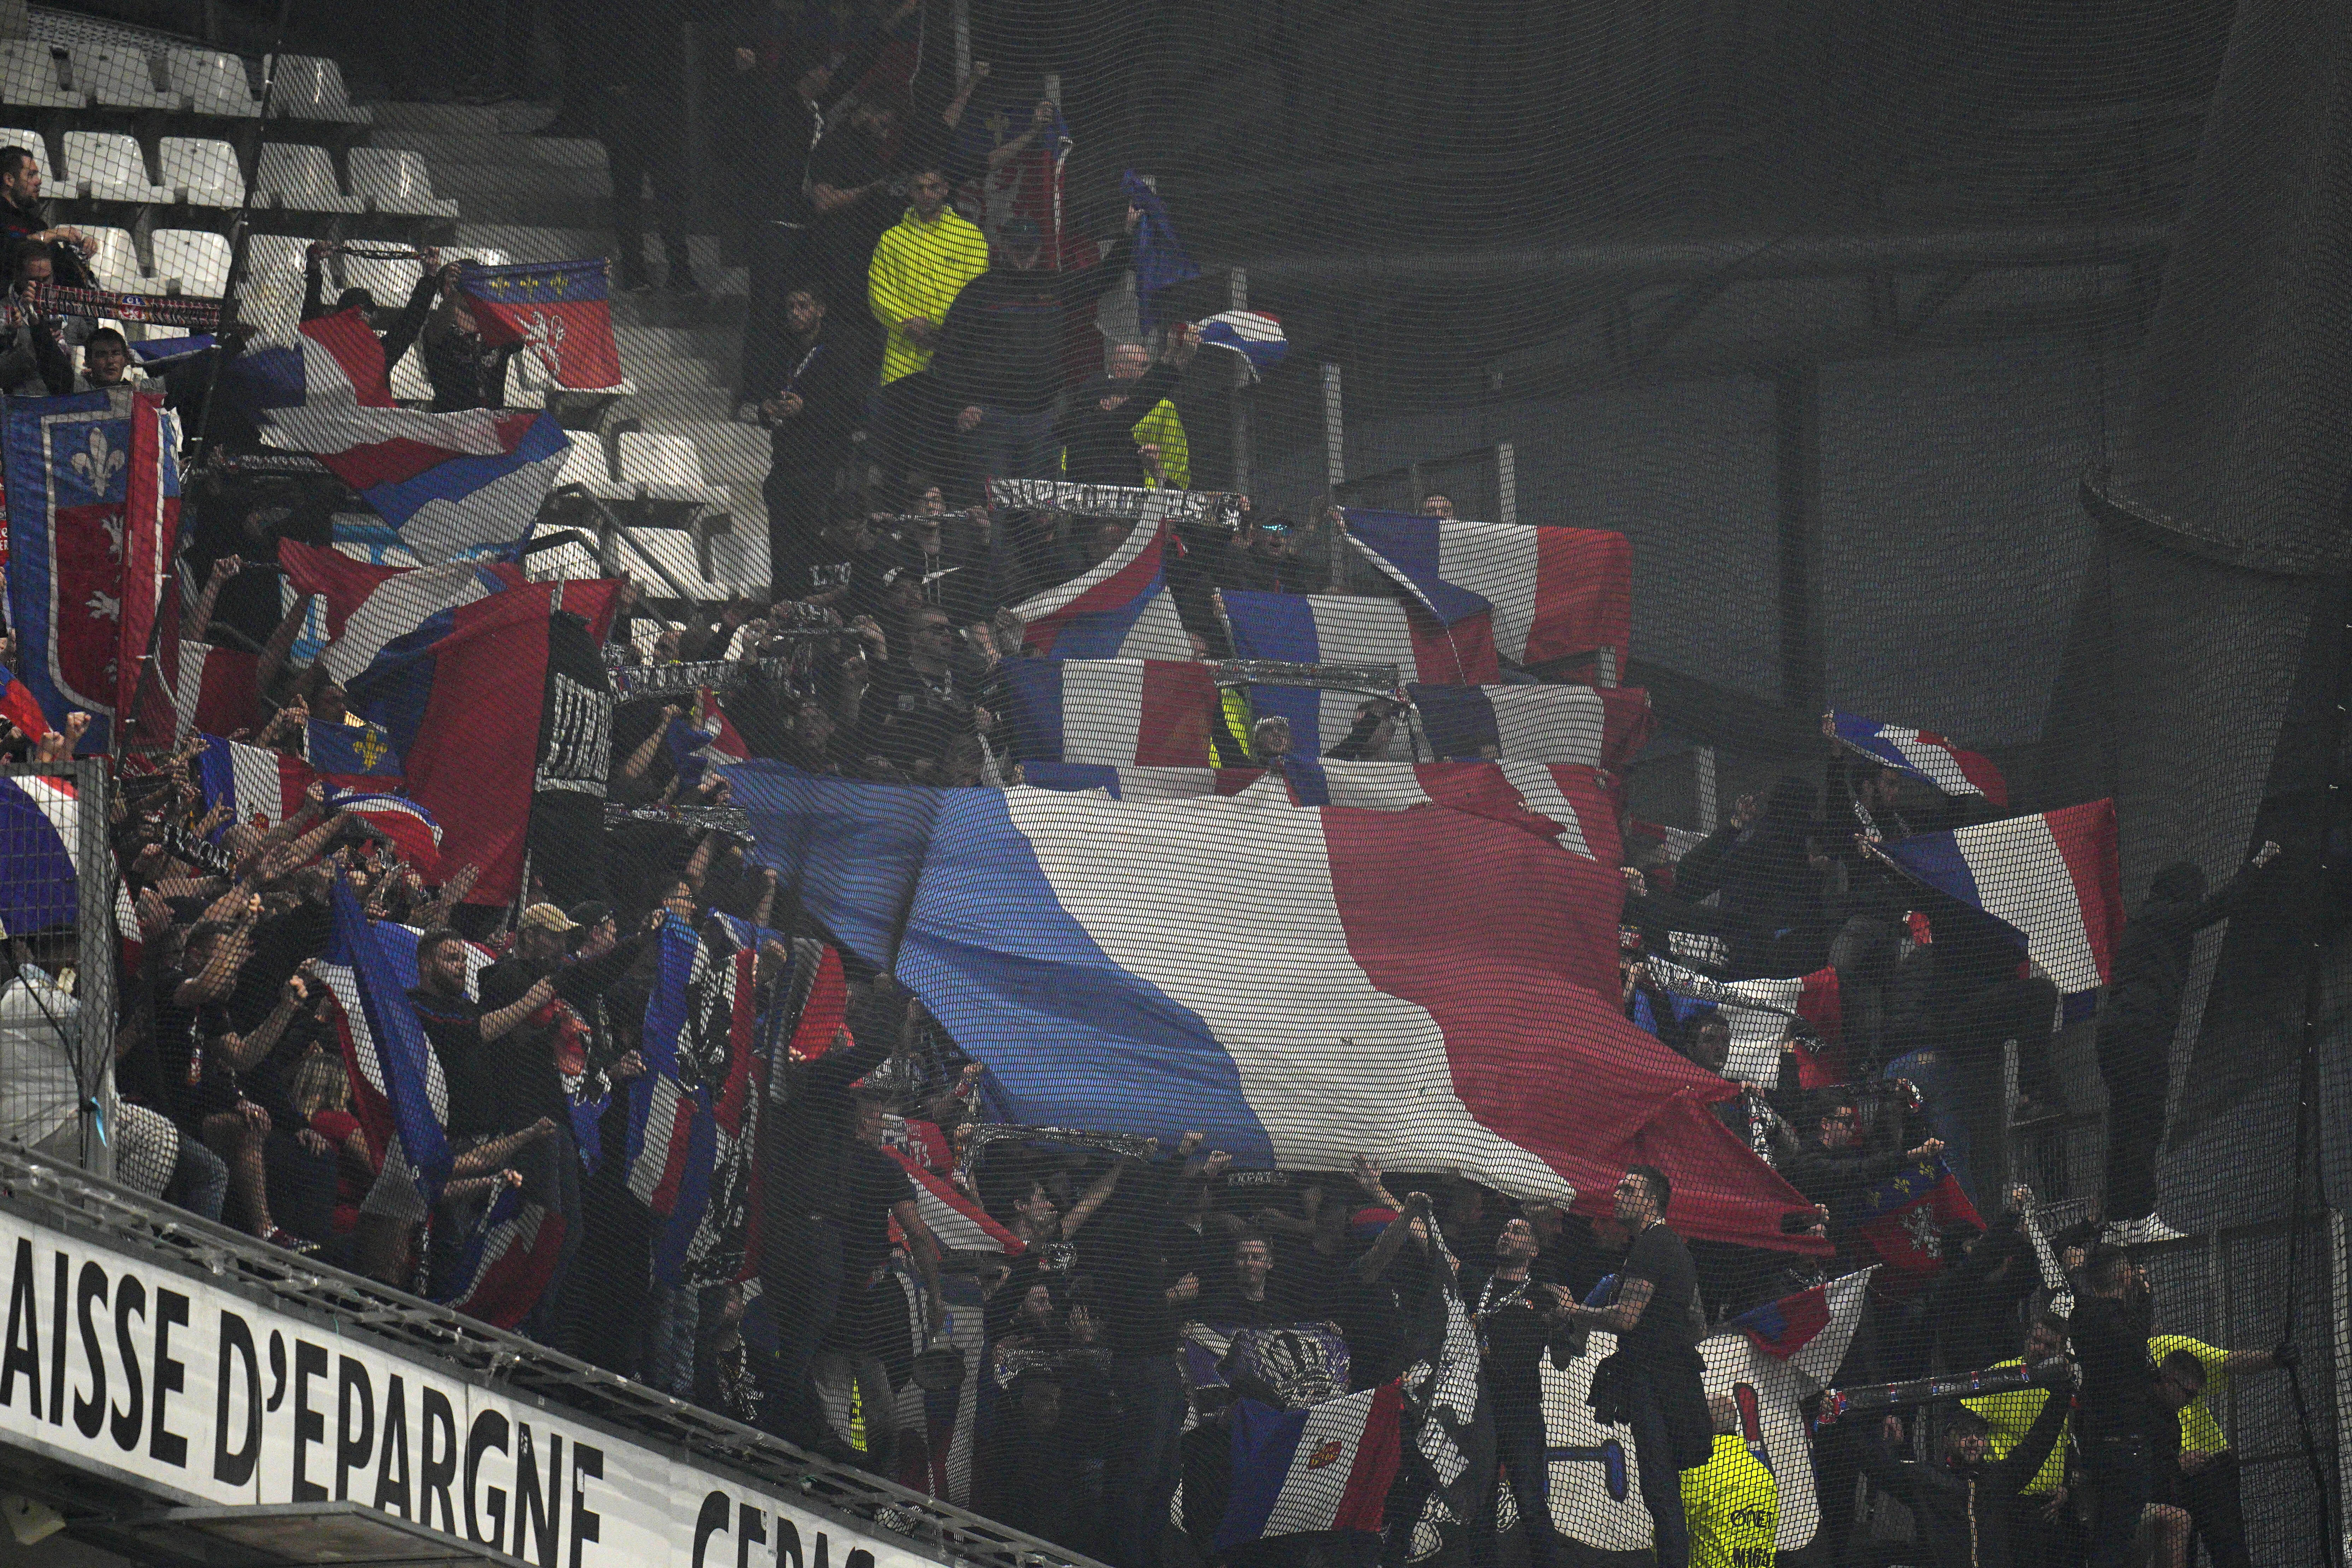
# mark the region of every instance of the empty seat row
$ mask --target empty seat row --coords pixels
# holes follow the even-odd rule
[[[0,103],[24,107],[69,109],[88,107],[174,111],[233,118],[257,117],[262,108],[244,62],[233,54],[176,47],[155,54],[126,46],[67,45],[27,39],[0,40]],[[324,58],[288,56],[278,62],[269,98],[272,117],[360,124],[372,123],[372,112],[352,103],[336,62]]]
[[[118,132],[70,130],[62,133],[63,179],[51,166],[45,140],[37,132],[0,128],[0,145],[22,145],[33,152],[47,188],[58,195],[111,201],[235,207],[242,201],[243,178],[235,149],[226,141],[172,136],[159,138],[153,178],[143,150],[135,137]],[[434,197],[425,164],[419,153],[399,149],[352,148],[347,155],[352,190],[347,195],[339,185],[332,156],[324,146],[268,142],[262,145],[256,174],[257,205],[291,211],[456,217],[458,205]]]

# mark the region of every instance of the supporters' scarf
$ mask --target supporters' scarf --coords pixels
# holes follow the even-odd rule
[[[625,820],[668,822],[698,831],[714,830],[749,840],[751,837],[748,814],[740,808],[684,805],[665,807],[627,807],[608,802],[604,818],[608,826]]]
[[[607,665],[617,703],[642,698],[710,687],[724,691],[730,683],[740,680],[744,666],[741,660],[709,660],[654,666]],[[757,660],[761,673],[772,679],[782,679],[792,661],[779,656]]]
[[[174,295],[151,296],[31,282],[22,287],[22,304],[13,301],[0,307],[0,324],[20,326],[28,316],[37,319],[65,316],[107,318],[125,321],[181,327],[209,332],[218,330],[221,300]]]

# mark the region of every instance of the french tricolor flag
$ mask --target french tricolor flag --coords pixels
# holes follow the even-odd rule
[[[1761,1306],[1713,1330],[1697,1346],[1705,1365],[1703,1386],[1709,1396],[1728,1399],[1737,1414],[1736,1431],[1754,1456],[1780,1481],[1774,1544],[1782,1552],[1799,1552],[1813,1541],[1821,1523],[1821,1500],[1811,1480],[1812,1456],[1803,1403],[1832,1382],[1858,1328],[1874,1270],[1864,1269]]]
[[[1415,683],[1407,687],[1426,748],[1436,757],[1459,760],[1492,754],[1505,760],[1585,764],[1619,772],[1632,763],[1654,732],[1654,723],[1647,693],[1641,689],[1555,684],[1456,686]]]
[[[1525,668],[1570,660],[1589,662],[1596,684],[1615,685],[1626,669],[1631,618],[1631,551],[1624,535],[1606,531],[1455,520],[1398,512],[1348,509],[1344,514],[1347,539],[1355,549],[1444,625],[1454,626],[1483,613],[1490,615],[1494,643],[1500,655]]]
[[[412,1180],[423,1201],[436,1197],[453,1161],[445,1131],[448,1089],[438,1058],[431,1048],[408,994],[418,983],[415,947],[421,931],[394,922],[370,922],[348,885],[339,879],[330,898],[335,929],[330,949],[316,967],[338,1002],[338,1037],[352,1096],[352,1112],[378,1161]],[[495,961],[487,952],[469,943],[465,948],[467,994],[476,994],[478,973]]]
[[[1333,805],[1381,810],[1410,810],[1427,805],[1442,806],[1522,826],[1553,839],[1563,848],[1615,872],[1621,849],[1613,806],[1596,770],[1580,765],[1531,763],[1417,763],[1336,761],[1295,756],[1284,761],[1283,783],[1293,804],[1304,806]]]
[[[1113,799],[1139,801],[1185,799],[1209,795],[1234,796],[1253,786],[1265,775],[1259,769],[1219,769],[1208,767],[1134,766],[1097,763],[1029,762],[1021,764],[1021,781],[1030,787],[1065,792],[1101,791]]]
[[[1232,1487],[1213,1545],[1220,1553],[1252,1542],[1307,1532],[1330,1531],[1379,1531],[1383,1526],[1383,1501],[1400,1463],[1402,1398],[1395,1382],[1288,1413],[1246,1398],[1234,1405],[1232,1441]]]
[[[1395,665],[1403,679],[1443,684],[1478,684],[1500,679],[1495,640],[1486,616],[1475,615],[1449,626],[1418,605],[1401,600],[1344,595],[1306,595],[1226,589],[1218,595],[1237,658],[1360,666]]]
[[[1115,552],[1088,571],[1014,607],[1013,613],[1024,623],[1026,645],[1056,658],[1137,658],[1183,661],[1192,658],[1192,647],[1165,584],[1163,559],[1168,539],[1160,510],[1147,501],[1147,510]]]
[[[2126,917],[2120,888],[2116,821],[2111,799],[1945,832],[1915,836],[1884,847],[1885,853],[1917,879],[2006,924],[2021,939],[2031,960],[2070,998],[2094,991],[2110,979],[2112,955]]]
[[[2007,784],[1997,768],[1985,757],[1959,748],[1937,733],[1880,722],[1835,711],[1831,716],[1836,739],[1850,749],[1930,784],[1948,795],[1981,795],[2000,809],[2009,807]]]
[[[1010,711],[1022,760],[1053,763],[1198,767],[1210,756],[1210,717],[1219,699],[1209,668],[1187,660],[1104,659],[1011,660],[1001,667],[1012,697]]]
[[[207,808],[227,804],[231,808],[230,822],[271,826],[283,823],[301,808],[304,795],[316,777],[307,762],[268,749],[206,735],[205,751],[196,758],[197,783]]]

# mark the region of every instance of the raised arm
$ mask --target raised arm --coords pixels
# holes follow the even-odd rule
[[[306,620],[313,595],[304,595],[299,596],[275,629],[264,646],[256,667],[256,691],[267,691],[286,662],[294,642]]]
[[[500,1009],[482,1016],[478,1023],[479,1037],[486,1043],[500,1038],[554,997],[554,985],[552,980],[541,978],[514,1002]]]
[[[1622,1335],[1636,1328],[1654,1293],[1653,1281],[1631,1277],[1622,1278],[1616,1300],[1606,1307],[1594,1309],[1571,1301],[1563,1303],[1559,1311],[1569,1321],[1604,1330]]]
[[[1112,1194],[1125,1167],[1125,1162],[1116,1162],[1096,1180],[1062,1217],[1061,1231],[1066,1239],[1074,1236],[1098,1211]]]

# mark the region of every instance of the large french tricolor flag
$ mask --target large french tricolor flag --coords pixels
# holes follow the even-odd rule
[[[1631,550],[1624,535],[1604,531],[1466,521],[1349,508],[1344,513],[1347,538],[1355,550],[1448,626],[1485,613],[1490,616],[1494,645],[1502,656],[1525,668],[1568,660],[1591,661],[1596,684],[1616,684],[1626,669],[1631,622]]]
[[[1148,502],[1146,511],[1116,552],[1086,573],[1013,607],[1025,627],[1025,645],[1057,658],[1191,659],[1192,647],[1165,584],[1163,560],[1168,540],[1161,511]]]
[[[1422,743],[1436,757],[1460,759],[1493,754],[1506,760],[1579,763],[1619,771],[1633,762],[1651,735],[1655,725],[1646,692],[1639,689],[1554,684],[1465,686],[1414,684],[1408,686]]]
[[[794,880],[806,910],[872,961],[879,953],[967,1051],[988,1065],[1011,1120],[1167,1137],[1202,1128],[1246,1165],[1335,1169],[1360,1148],[1405,1169],[1455,1172],[1523,1198],[1603,1195],[1629,1161],[1653,1160],[1676,1181],[1678,1224],[1687,1234],[1803,1251],[1819,1248],[1780,1231],[1780,1216],[1809,1206],[1706,1109],[1738,1091],[1630,1026],[1616,1011],[1619,877],[1523,828],[1455,810],[1272,809],[1239,798],[1141,804],[1044,790],[965,791],[845,784],[757,761],[729,771],[762,862]],[[844,840],[877,847],[855,876],[803,874]]]
[[[300,809],[304,795],[317,776],[303,760],[271,750],[205,735],[205,748],[195,759],[196,781],[207,809],[225,805],[231,808],[230,822],[270,826],[284,823]]]
[[[1255,784],[1264,775],[1262,770],[1160,766],[1123,766],[1115,764],[1033,762],[1020,764],[1020,778],[1026,786],[1066,792],[1101,791],[1113,799],[1134,801],[1189,799],[1205,795],[1235,795]]]
[[[1222,1553],[1252,1542],[1311,1531],[1341,1531],[1377,1532],[1383,1528],[1383,1501],[1401,1460],[1402,1399],[1397,1383],[1390,1382],[1352,1395],[1287,1413],[1248,1398],[1237,1402],[1233,1416],[1231,1488],[1224,1514],[1214,1536],[1214,1549]]]
[[[2007,784],[1997,768],[1985,757],[1959,748],[1937,733],[1885,723],[1837,711],[1831,716],[1836,739],[1850,749],[1927,783],[1948,795],[1981,795],[1998,808],[2006,809],[2009,802]]]
[[[1622,852],[1613,807],[1598,771],[1578,764],[1351,762],[1292,756],[1276,777],[1255,769],[1181,768],[1070,763],[1024,763],[1022,775],[1028,787],[1070,792],[1099,791],[1114,800],[1175,801],[1213,796],[1236,796],[1247,802],[1397,811],[1437,805],[1511,824],[1552,839],[1560,847],[1613,869]]]
[[[1044,763],[1160,766],[1198,766],[1210,756],[1210,718],[1219,697],[1208,667],[1189,661],[1108,659],[1011,660],[1001,667],[1012,697],[1010,712],[1021,758]]]
[[[2124,921],[2113,802],[2102,801],[1945,832],[1915,836],[1885,847],[1885,852],[1907,872],[1937,889],[2000,921],[2019,935],[2032,962],[2068,997],[2093,992],[2110,979],[2112,955]]]
[[[1478,684],[1500,679],[1496,647],[1487,618],[1475,615],[1448,626],[1417,605],[1402,600],[1342,595],[1306,595],[1225,589],[1218,595],[1237,658],[1314,664],[1397,667],[1402,679],[1444,684]]]
[[[264,442],[273,447],[315,454],[336,477],[358,491],[420,558],[437,562],[481,546],[510,547],[526,538],[569,450],[569,439],[554,415],[543,410],[479,409],[442,415],[400,408],[308,405],[277,414],[263,428]]]
[[[71,926],[76,920],[79,808],[71,780],[61,777],[26,775],[0,780],[0,936],[23,935],[44,930]]]

